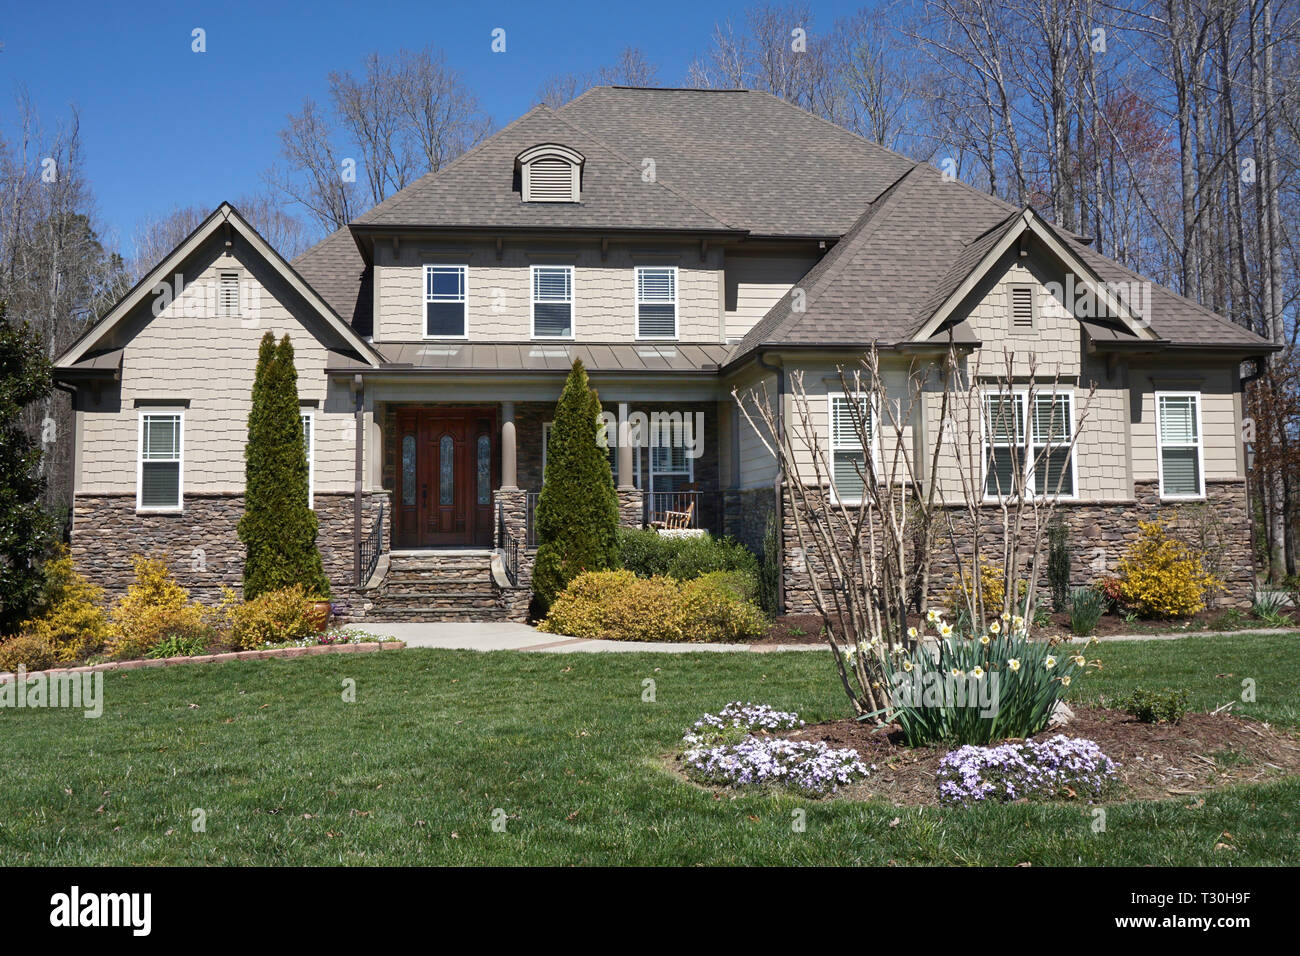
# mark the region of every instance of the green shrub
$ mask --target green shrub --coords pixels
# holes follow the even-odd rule
[[[169,636],[178,635],[188,639],[199,638],[208,639],[212,632],[207,610],[189,601],[189,593],[172,578],[164,558],[148,558],[137,556],[133,560],[135,579],[125,594],[110,610],[110,636],[106,646],[110,656],[118,659],[141,658]]]
[[[1070,591],[1068,605],[1071,630],[1077,636],[1088,636],[1095,629],[1106,609],[1107,601],[1105,595],[1091,587],[1076,587]]]
[[[619,560],[617,542],[618,504],[606,451],[599,443],[601,405],[596,391],[591,388],[582,361],[575,360],[556,406],[554,422],[549,436],[545,479],[536,510],[538,545],[531,584],[538,604],[544,611],[562,590],[581,573],[616,568]]]
[[[1047,566],[1047,574],[1053,600],[1053,607],[1058,612],[1067,611],[1071,605],[1070,582],[1070,570],[1069,529],[1058,517],[1048,525],[1047,534],[1049,546]]]
[[[150,658],[162,659],[173,657],[185,657],[198,655],[204,652],[207,646],[207,641],[203,635],[182,635],[176,634],[167,637],[148,652],[146,656]]]
[[[741,600],[751,603],[757,603],[760,586],[759,576],[752,571],[736,570],[734,571],[712,571],[693,580],[707,582],[724,588]]]
[[[77,572],[65,548],[61,548],[43,567],[44,581],[39,616],[24,623],[19,630],[43,638],[55,647],[58,661],[64,663],[82,660],[102,647],[110,635],[108,618],[102,606],[104,595],[103,589],[91,584]]]
[[[238,536],[245,546],[244,597],[251,600],[266,592],[296,585],[327,598],[329,585],[316,544],[319,522],[309,506],[309,474],[305,451],[293,350],[287,333],[277,347],[274,334],[268,331],[262,339],[252,392],[246,448],[245,510],[238,524]]]
[[[1257,595],[1252,608],[1252,612],[1256,618],[1273,627],[1283,627],[1288,626],[1292,623],[1287,611],[1287,596],[1283,592],[1275,591],[1260,591]]]
[[[760,572],[758,559],[750,550],[729,537],[715,538],[707,533],[687,537],[665,536],[654,530],[620,529],[618,537],[619,556],[622,567],[642,577],[665,575],[681,580],[689,580],[714,571],[741,571],[756,575]]]
[[[299,640],[317,632],[311,617],[312,601],[300,584],[290,587],[267,592],[250,601],[240,602],[234,592],[227,589],[222,606],[226,621],[225,638],[230,645],[241,650],[253,649],[269,644],[276,644]]]
[[[1142,722],[1156,724],[1178,724],[1187,712],[1189,697],[1187,691],[1166,688],[1162,691],[1154,692],[1138,689],[1128,696],[1119,700],[1117,706]]]
[[[760,566],[760,605],[768,614],[775,614],[778,609],[778,601],[782,556],[780,552],[776,524],[775,514],[769,514],[765,523],[763,542],[763,554]]]
[[[58,662],[58,648],[47,638],[34,634],[19,634],[0,642],[0,673],[16,672],[20,666],[29,672],[54,667]]]
[[[654,529],[639,529],[620,527],[616,533],[621,566],[641,577],[668,574],[669,565],[676,554],[682,539],[662,536]]]
[[[554,601],[547,617],[540,626],[543,631],[576,637],[634,641],[732,641],[759,636],[767,625],[761,611],[739,595],[742,590],[752,589],[753,581],[733,572],[709,575],[683,583],[664,575],[642,578],[627,570],[588,572],[578,576]]]

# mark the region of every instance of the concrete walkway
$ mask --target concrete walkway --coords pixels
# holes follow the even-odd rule
[[[506,650],[548,652],[662,652],[666,653],[810,650],[825,650],[826,644],[787,645],[712,644],[708,643],[649,643],[571,638],[545,633],[525,624],[505,622],[469,623],[359,622],[356,627],[368,633],[396,638],[406,643],[407,647],[458,649],[485,651]]]
[[[409,647],[456,649],[484,651],[505,650],[543,652],[659,652],[664,653],[817,651],[826,649],[826,643],[787,645],[760,644],[668,643],[631,642],[569,638],[542,632],[526,624],[506,622],[475,623],[385,622],[362,622],[355,626],[368,633],[395,638],[404,642]],[[1201,631],[1172,634],[1111,635],[1098,638],[1101,642],[1174,640],[1189,637],[1231,637],[1237,634],[1300,634],[1293,629],[1261,629],[1236,632]]]

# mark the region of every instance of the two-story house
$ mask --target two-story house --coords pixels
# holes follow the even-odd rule
[[[1242,366],[1273,348],[1254,334],[1099,255],[1081,238],[760,92],[594,88],[557,111],[540,105],[447,166],[402,190],[289,263],[225,203],[59,359],[57,377],[76,393],[74,557],[83,570],[114,592],[129,582],[131,555],[166,550],[181,582],[202,597],[241,580],[243,550],[235,532],[242,505],[246,420],[259,340],[266,330],[290,334],[296,350],[303,422],[324,566],[353,613],[432,619],[519,616],[526,605],[532,506],[543,479],[549,421],[571,361],[581,358],[610,413],[662,423],[609,451],[624,524],[644,524],[666,510],[690,510],[693,522],[759,547],[768,516],[780,512],[776,464],[737,411],[730,391],[763,384],[791,421],[789,371],[803,369],[844,500],[855,499],[854,442],[833,426],[846,401],[833,370],[875,343],[897,370],[921,357],[941,358],[952,337],[966,354],[1032,353],[1066,385],[1058,412],[1073,421],[1073,392],[1098,387],[1061,495],[1076,547],[1113,564],[1139,519],[1181,502],[1208,502],[1221,524],[1229,595],[1248,602],[1251,580],[1242,421]],[[782,593],[790,609],[806,608],[806,573],[787,539]],[[986,443],[983,482],[1030,458],[992,436]],[[1035,417],[1026,411],[1010,445],[1032,446]],[[1107,307],[1074,308],[1073,288],[1094,290]],[[1121,285],[1139,292],[1118,302],[1104,291]]]

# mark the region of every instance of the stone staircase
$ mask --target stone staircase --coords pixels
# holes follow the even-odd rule
[[[392,551],[382,556],[376,574],[362,591],[369,606],[365,611],[364,620],[398,622],[427,622],[498,621],[507,619],[501,589],[493,572],[493,552],[486,550]]]

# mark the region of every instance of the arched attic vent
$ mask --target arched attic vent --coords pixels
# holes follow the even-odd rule
[[[519,169],[522,197],[523,202],[558,202],[575,203],[581,200],[581,176],[584,157],[573,149],[557,144],[540,144],[522,152],[516,158],[516,164]]]

